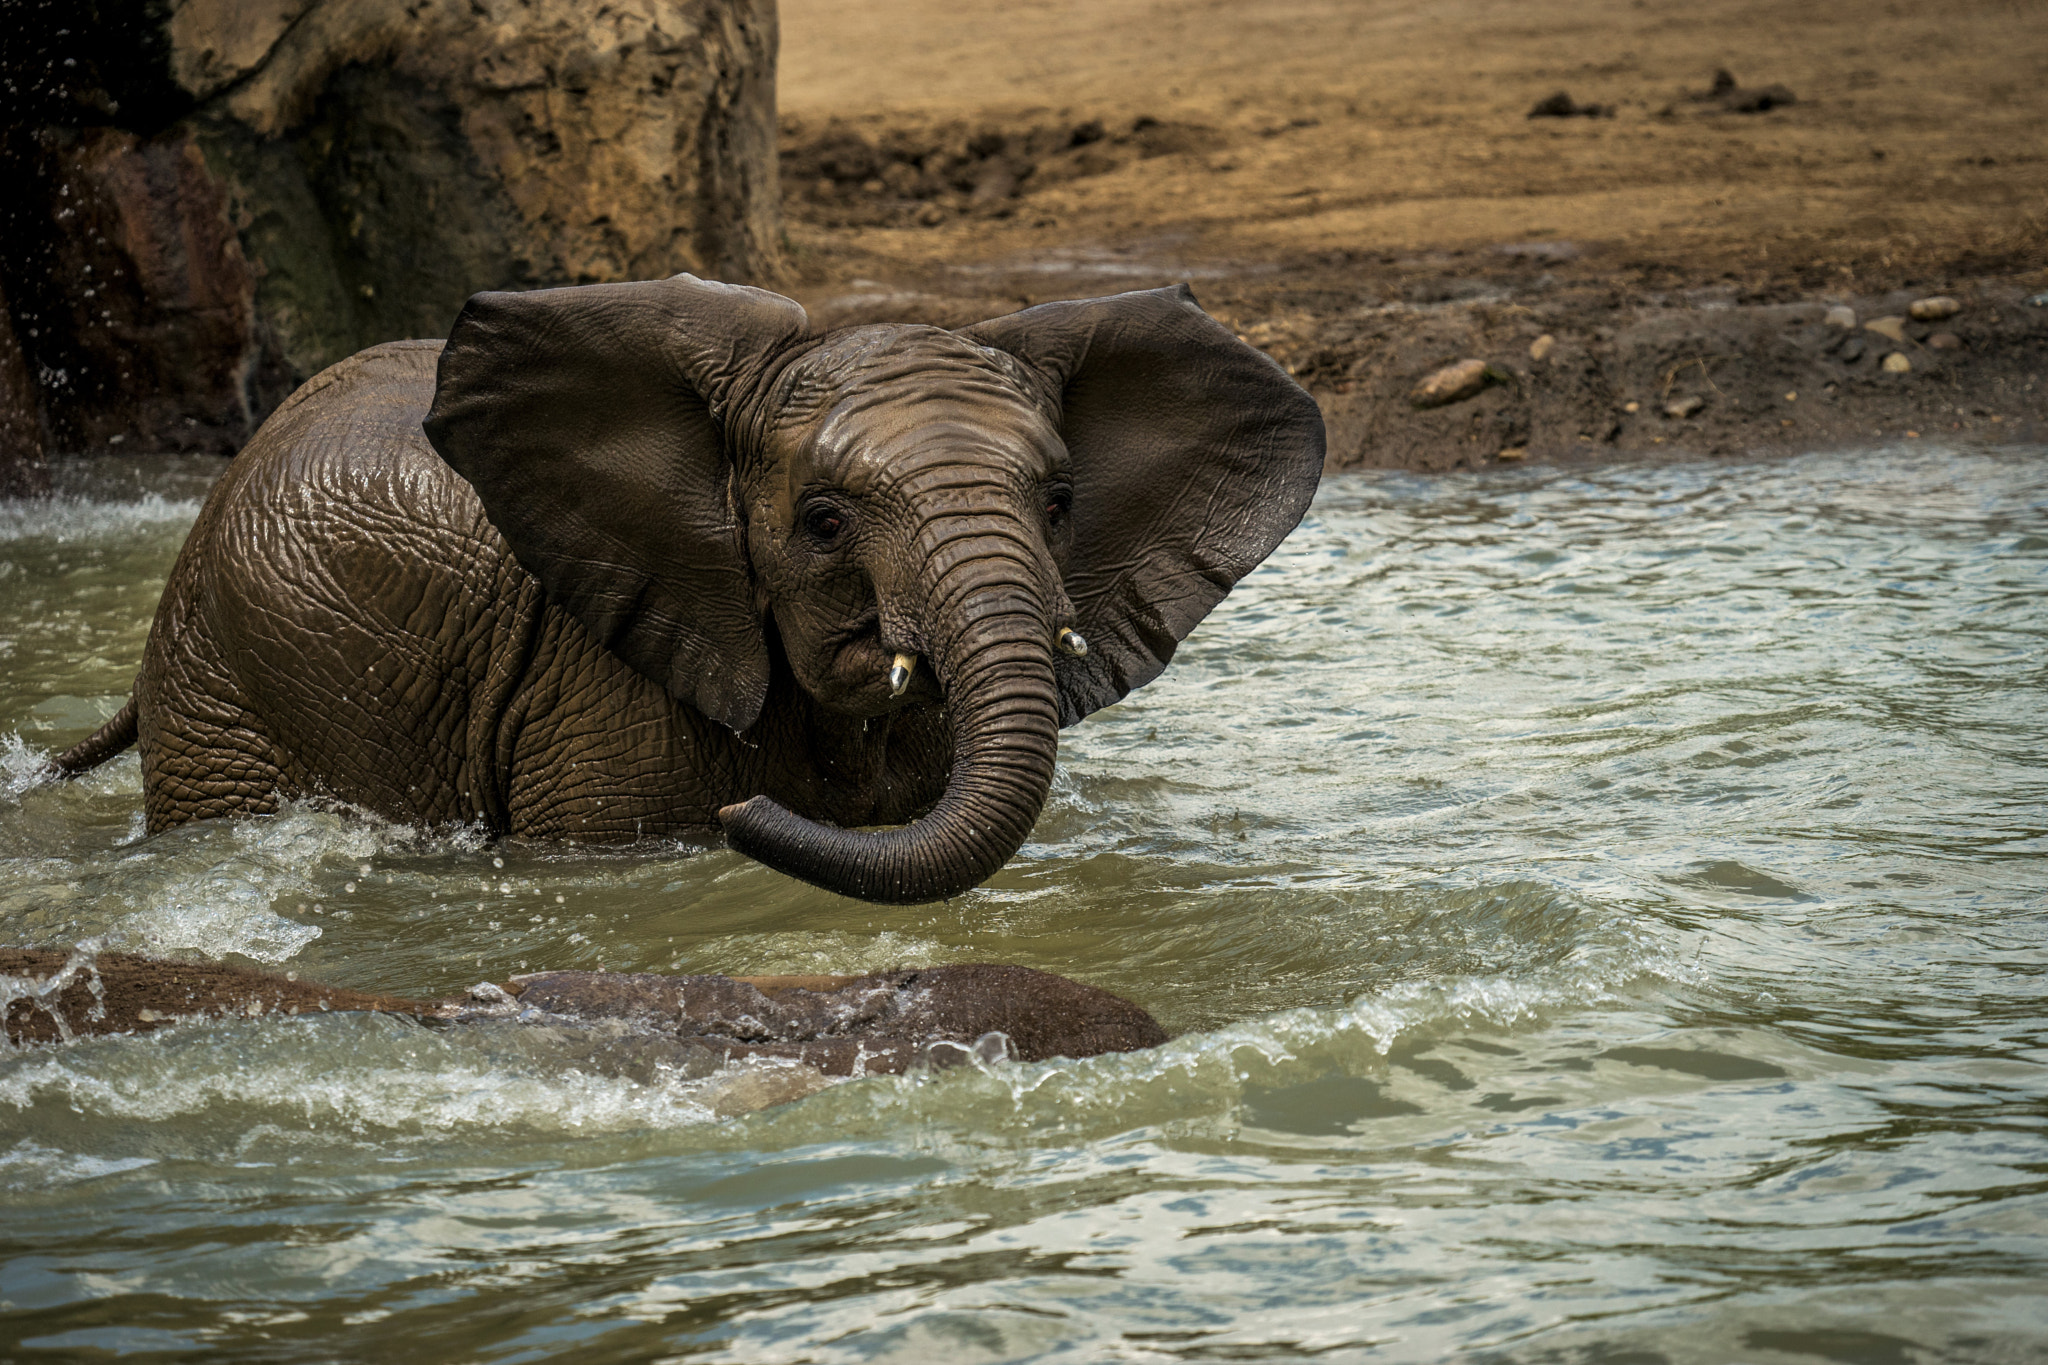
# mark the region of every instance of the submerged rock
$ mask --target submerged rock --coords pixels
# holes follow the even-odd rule
[[[148,1032],[173,1023],[349,1011],[397,1014],[443,1025],[497,1021],[547,1025],[620,1024],[687,1046],[708,1066],[757,1059],[794,1063],[829,1077],[899,1073],[914,1066],[945,1066],[971,1059],[1032,1061],[1134,1050],[1160,1045],[1168,1036],[1144,1009],[1109,993],[1050,973],[999,964],[971,964],[846,976],[767,977],[677,976],[576,971],[534,974],[477,986],[455,1001],[418,1001],[308,982],[216,964],[182,964],[127,955],[0,949],[0,1016],[9,1043],[55,1042],[84,1036]],[[797,1084],[787,1098],[809,1092]]]

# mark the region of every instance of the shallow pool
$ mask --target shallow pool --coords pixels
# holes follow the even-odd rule
[[[744,1113],[742,1077],[686,1080],[628,1049],[511,1023],[438,1030],[369,1015],[257,1020],[0,1054],[0,1344],[20,1359],[945,1361],[1041,1360],[2016,1361],[2048,1354],[2048,452],[1893,448],[1788,461],[1329,480],[1304,526],[1195,633],[1163,680],[1065,735],[1059,777],[1031,844],[985,888],[942,907],[884,908],[831,898],[722,851],[496,845],[312,810],[143,838],[133,754],[72,785],[47,781],[39,757],[80,737],[125,698],[156,597],[211,467],[112,463],[67,470],[59,500],[0,506],[0,737],[0,918],[0,942],[236,957],[309,978],[423,997],[545,966],[773,974],[996,959],[1063,972],[1139,1000],[1180,1036],[1152,1054],[847,1082],[793,1105]]]

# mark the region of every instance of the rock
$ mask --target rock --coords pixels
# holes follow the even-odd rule
[[[1523,460],[1527,457],[1528,452],[1526,447],[1506,447],[1498,451],[1496,457],[1499,461],[1510,462],[1517,462]]]
[[[1641,404],[1638,401],[1632,400],[1623,405],[1623,409],[1624,413],[1633,415],[1639,412]]]
[[[780,267],[773,91],[776,20],[771,0],[653,0],[620,9],[563,0],[186,0],[137,8],[119,23],[77,23],[54,5],[9,16],[28,32],[0,56],[0,80],[37,96],[11,102],[2,119],[14,212],[0,220],[0,276],[20,315],[36,314],[39,336],[21,335],[30,374],[66,376],[38,394],[53,441],[91,448],[125,435],[157,447],[232,450],[277,401],[311,373],[375,341],[443,335],[464,299],[476,290],[665,276],[683,269],[726,279],[772,279]],[[112,293],[83,286],[85,264],[120,276]]]
[[[1529,354],[1532,361],[1541,362],[1550,355],[1556,344],[1555,336],[1546,333],[1535,339],[1529,346]]]
[[[1612,117],[1614,112],[1614,106],[1595,103],[1578,103],[1565,91],[1560,90],[1536,103],[1527,114],[1528,118],[1551,117]]]
[[[1873,319],[1863,324],[1864,330],[1875,333],[1894,342],[1901,342],[1905,340],[1905,318],[1896,315],[1892,315]]]
[[[36,405],[36,390],[14,330],[4,291],[0,291],[0,498],[47,492],[49,485],[41,428]]]
[[[1885,372],[1901,374],[1908,373],[1913,369],[1910,359],[1903,353],[1894,351],[1886,355],[1882,362],[1882,368]]]
[[[1865,352],[1866,347],[1864,341],[1858,337],[1851,336],[1842,343],[1837,354],[1843,362],[1853,364],[1860,360]]]
[[[1779,83],[1759,88],[1735,90],[1724,96],[1720,102],[1723,108],[1735,113],[1749,113],[1762,112],[1796,103],[1797,95]]]
[[[1925,343],[1930,349],[1939,350],[1961,350],[1963,345],[1961,338],[1953,332],[1943,331],[1932,334]]]
[[[1409,393],[1408,400],[1415,408],[1426,409],[1449,405],[1475,396],[1490,384],[1504,381],[1506,376],[1480,359],[1469,359],[1443,367],[1428,376]]]
[[[1956,315],[1963,308],[1958,300],[1948,296],[1934,296],[1914,301],[1909,308],[1910,317],[1919,321],[1937,321]]]
[[[2042,292],[2028,297],[2026,301],[2027,305],[2033,307],[2048,307],[2048,292]]]
[[[31,177],[47,198],[16,219],[15,228],[33,228],[29,277],[10,282],[18,313],[36,318],[36,336],[21,338],[42,379],[36,397],[55,450],[105,450],[118,441],[160,451],[231,451],[248,435],[248,371],[255,356],[257,274],[241,248],[226,187],[210,172],[197,138],[186,128],[149,138],[103,126],[80,131],[48,130],[38,139]]]
[[[1688,395],[1665,404],[1664,412],[1667,417],[1676,420],[1682,420],[1690,418],[1702,411],[1706,401],[1698,395]]]
[[[1716,69],[1710,88],[1706,91],[1693,93],[1686,97],[1695,102],[1712,104],[1730,112],[1754,113],[1796,103],[1796,95],[1785,86],[1778,84],[1752,88],[1742,87],[1727,69]]]
[[[1829,309],[1823,319],[1823,325],[1844,329],[1854,329],[1857,325],[1856,312],[1851,308],[1840,304]]]

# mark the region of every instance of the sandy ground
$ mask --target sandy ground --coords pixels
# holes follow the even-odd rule
[[[1297,370],[1332,418],[1334,463],[1440,467],[1517,453],[1562,457],[1670,447],[1722,452],[1926,430],[2029,434],[2044,416],[2048,310],[2024,302],[2048,286],[2048,10],[2039,0],[1963,0],[1942,5],[1784,0],[1448,0],[1434,4],[1103,0],[992,4],[961,0],[782,0],[784,187],[797,293],[829,319],[923,315],[947,323],[1049,297],[1191,280],[1206,304]],[[1964,301],[1944,351],[1928,327],[1899,338],[1863,335],[1868,357],[1839,362],[1841,332],[1821,324],[1826,303],[1849,302],[1864,322],[1936,292]],[[1419,414],[1400,400],[1432,367],[1473,355],[1493,362],[1504,379],[1471,404]],[[1746,92],[1782,85],[1797,101],[1752,113],[1700,98],[1724,67]],[[1531,105],[1557,91],[1612,109],[1605,117],[1527,118]],[[1704,410],[1683,421],[1662,413],[1696,390]],[[1877,368],[1893,348],[1915,363],[1903,378]],[[1541,363],[1527,349],[1545,333],[1559,342]]]

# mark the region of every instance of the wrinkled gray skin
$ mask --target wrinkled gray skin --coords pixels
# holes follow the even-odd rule
[[[272,416],[211,495],[167,584],[129,711],[59,762],[78,771],[139,737],[151,831],[209,817],[273,812],[284,797],[319,795],[427,826],[480,820],[494,833],[599,840],[723,831],[731,846],[810,883],[869,900],[919,903],[972,888],[1016,852],[1041,809],[1053,770],[1057,731],[1158,675],[1181,637],[1299,521],[1321,473],[1324,431],[1314,403],[1277,366],[1202,313],[1184,288],[1045,305],[960,331],[890,324],[812,336],[798,304],[769,292],[680,278],[473,297],[446,343],[400,342],[364,352],[314,378]],[[908,688],[893,696],[887,673],[897,652],[917,657]],[[1082,658],[1055,648],[1062,628],[1086,638]]]

